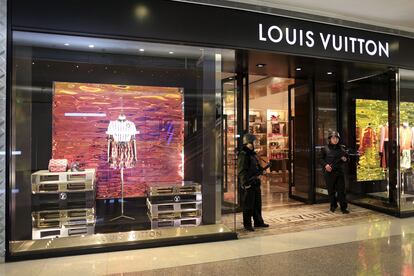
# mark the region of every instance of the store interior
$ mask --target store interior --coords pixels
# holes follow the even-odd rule
[[[381,76],[389,69],[384,66],[324,60],[254,51],[248,51],[248,129],[258,138],[254,148],[263,165],[267,163],[271,164],[265,175],[261,177],[262,189],[263,209],[267,210],[310,202],[327,202],[327,192],[319,162],[320,149],[325,145],[327,135],[330,130],[343,130],[342,142],[348,146],[350,155],[349,173],[347,180],[350,200],[362,198],[372,203],[382,195],[380,206],[389,201],[387,170],[383,145],[385,125],[387,125],[388,113],[389,81]],[[375,128],[373,134],[373,143],[365,146],[360,140],[362,128],[369,127]],[[234,185],[231,181],[237,182],[233,163],[228,161],[228,186]],[[224,201],[235,198],[233,193],[224,191]],[[225,113],[227,104],[232,111],[235,99],[225,100]],[[311,155],[309,136],[313,136],[315,151]],[[313,173],[314,179],[314,192],[310,191],[310,178]],[[314,88],[314,97],[302,97],[301,94],[308,94]],[[407,103],[401,103],[402,117],[405,113]],[[230,144],[227,151],[233,154],[235,145]],[[309,107],[309,101],[314,101],[314,110]],[[234,89],[233,84],[227,83],[229,90]],[[234,156],[227,154],[228,160]],[[306,154],[300,151],[305,148]],[[376,91],[384,91],[380,95]],[[347,109],[344,105],[352,107]],[[313,117],[313,121],[307,119]]]
[[[291,202],[288,197],[289,188],[288,185],[290,164],[289,163],[289,138],[290,136],[288,116],[288,86],[294,84],[294,79],[252,75],[250,76],[249,111],[249,132],[254,134],[257,138],[255,145],[256,152],[263,165],[270,163],[270,167],[265,176],[262,177],[262,188],[265,194],[263,198],[263,203],[265,207],[271,207],[275,205],[285,205]],[[294,108],[290,111],[294,114]]]

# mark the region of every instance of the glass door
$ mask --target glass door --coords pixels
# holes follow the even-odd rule
[[[315,111],[314,115],[315,121],[315,163],[315,192],[316,202],[321,202],[328,201],[328,193],[322,169],[320,165],[321,152],[323,148],[327,143],[327,138],[330,132],[336,130],[341,132],[338,123],[339,112],[338,114],[339,106],[338,100],[339,84],[335,81],[326,81],[315,80],[315,99],[314,103],[315,107]]]
[[[297,200],[312,203],[314,194],[313,188],[313,174],[314,170],[313,153],[313,105],[313,90],[312,81],[299,83],[289,86],[288,94],[289,112],[289,128],[291,132],[289,142],[289,162],[290,166],[289,173],[289,196]]]
[[[237,156],[237,126],[236,122],[237,118],[237,113],[236,109],[237,105],[235,74],[229,75],[222,79],[223,107],[223,133],[222,137],[223,141],[223,166],[222,197],[222,212],[225,213],[234,212],[237,202],[237,164],[236,160]]]

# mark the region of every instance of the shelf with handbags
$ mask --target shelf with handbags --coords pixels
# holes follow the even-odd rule
[[[236,138],[235,134],[236,130],[236,124],[235,119],[234,110],[226,110],[226,118],[224,126],[224,138],[223,144],[224,150],[223,163],[225,176],[223,182],[223,197],[224,201],[228,201],[230,203],[234,203],[236,197],[235,193],[236,179],[237,153],[236,144]]]
[[[288,146],[289,142],[288,129],[287,110],[281,110],[267,109],[267,128],[268,130],[267,135],[268,159],[271,164],[270,171],[273,173],[287,173],[288,154],[289,150]]]
[[[264,112],[261,110],[250,109],[252,110],[249,110],[249,132],[255,135],[256,136],[256,140],[254,142],[254,148],[258,156],[262,158],[267,158],[267,125]]]
[[[94,234],[95,223],[96,219],[95,210],[95,169],[89,169],[81,170],[75,163],[69,171],[67,166],[68,162],[64,159],[52,159],[49,164],[49,170],[41,170],[31,174],[32,205],[32,239],[41,239],[82,235],[89,235]]]

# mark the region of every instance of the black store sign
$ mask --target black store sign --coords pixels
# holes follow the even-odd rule
[[[414,39],[390,35],[283,17],[244,11],[164,0],[136,1],[131,0],[119,1],[82,1],[76,0],[46,1],[12,0],[12,28],[19,30],[30,30],[100,36],[175,42],[219,47],[264,50],[290,54],[384,64],[414,69]]]

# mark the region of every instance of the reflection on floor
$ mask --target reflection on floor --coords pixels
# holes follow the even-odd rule
[[[110,276],[167,275],[175,276],[182,275],[222,275],[225,271],[225,275],[231,276],[254,275],[414,275],[414,267],[412,243],[414,239],[414,235],[407,235],[403,236],[395,236],[389,237],[314,248],[294,251],[215,262],[184,266],[148,271],[119,274],[113,274]]]
[[[338,211],[332,214],[329,210],[329,203],[324,204],[288,206],[276,208],[272,210],[263,210],[263,215],[265,222],[270,224],[270,227],[265,229],[261,228],[253,232],[248,232],[243,230],[242,217],[242,213],[237,213],[236,218],[236,227],[240,237],[247,237],[271,235],[275,235],[310,230],[342,226],[352,225],[364,222],[377,222],[387,220],[391,216],[353,205],[349,205],[350,214],[345,215]],[[222,220],[230,227],[233,228],[233,216],[225,215]]]
[[[400,219],[391,217],[378,222],[368,217],[366,221],[358,224],[298,232],[264,236],[260,235],[228,241],[125,251],[17,262],[4,264],[0,264],[0,275],[14,276],[83,275],[216,275],[412,275],[413,260],[414,218]]]
[[[262,186],[261,184],[262,194],[262,202],[263,210],[272,210],[276,207],[287,206],[302,205],[303,203],[289,198],[288,194],[289,190],[288,185],[288,173],[273,173],[262,177],[261,180]]]
[[[287,174],[273,174],[262,178],[262,195],[263,209],[262,213],[266,223],[270,224],[270,228],[258,229],[254,232],[250,232],[244,231],[242,221],[242,212],[236,214],[236,229],[240,237],[247,237],[273,235],[310,230],[357,224],[363,222],[375,222],[389,219],[390,216],[353,205],[349,205],[350,214],[344,215],[339,211],[333,213],[329,211],[329,204],[320,204],[308,205],[289,198],[288,193]],[[232,229],[234,228],[234,214],[223,215],[223,222]]]

